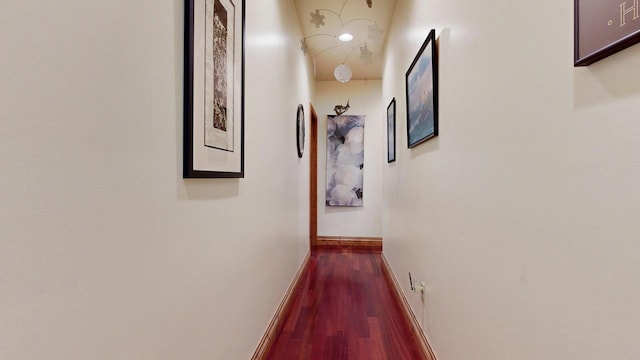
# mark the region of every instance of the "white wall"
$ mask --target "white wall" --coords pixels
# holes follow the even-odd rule
[[[386,106],[381,103],[382,82],[378,80],[352,80],[346,83],[340,83],[336,81],[321,81],[315,82],[314,107],[318,116],[318,235],[323,236],[382,237],[382,164],[386,162]],[[348,99],[351,106],[346,115],[365,115],[365,134],[363,207],[335,207],[325,206],[326,198],[326,163],[327,115],[335,115],[334,106],[340,104],[345,105]]]
[[[245,180],[182,180],[183,1],[70,0],[62,2],[5,2],[0,17],[0,179],[0,359],[249,359],[308,248],[308,227],[300,222],[308,217],[308,157],[299,160],[296,153],[295,116],[297,103],[308,104],[311,97],[308,64],[299,50],[299,28],[291,1],[247,1],[247,31]]]
[[[640,124],[637,111],[640,100],[640,44],[585,68],[573,68],[573,2],[548,0],[534,2],[437,0],[400,0],[388,43],[383,83],[383,99],[388,102],[394,95],[398,101],[398,158],[396,166],[384,169],[384,250],[407,293],[440,360],[491,359],[555,359],[559,360],[636,359],[640,350],[640,311],[638,306],[640,263]],[[436,29],[439,38],[440,82],[440,136],[412,150],[406,149],[404,74],[431,27]],[[406,275],[409,270],[427,283],[426,307],[408,289]]]

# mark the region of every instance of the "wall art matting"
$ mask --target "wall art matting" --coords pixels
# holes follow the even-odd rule
[[[332,206],[363,207],[363,179],[364,157],[364,134],[365,116],[359,115],[327,115],[327,135],[326,206]]]
[[[574,0],[574,66],[581,66],[589,65],[639,42],[640,42],[640,0]]]
[[[387,162],[390,163],[396,161],[396,119],[396,101],[394,97],[387,108]]]
[[[185,66],[184,113],[184,155],[183,178],[244,178],[244,52],[245,0],[185,0]]]
[[[435,30],[431,30],[421,47],[406,74],[407,123],[408,147],[412,148],[438,135],[438,85],[437,58]]]

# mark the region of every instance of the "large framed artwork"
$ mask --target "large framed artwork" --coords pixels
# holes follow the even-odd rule
[[[244,48],[245,0],[185,0],[185,38],[184,141],[183,178],[244,178]]]
[[[365,116],[355,115],[327,115],[327,167],[326,190],[326,206],[363,207],[364,134]]]
[[[387,162],[390,163],[396,161],[396,154],[395,156],[396,148],[396,115],[395,117],[396,109],[396,102],[394,97],[387,108]]]
[[[589,65],[628,47],[640,41],[640,0],[575,0],[574,7],[574,66],[581,66]]]
[[[438,88],[437,55],[436,47],[435,30],[432,29],[417,54],[406,74],[407,123],[408,147],[412,148],[438,135]]]

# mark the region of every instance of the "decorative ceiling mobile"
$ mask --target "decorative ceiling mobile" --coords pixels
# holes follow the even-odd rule
[[[379,27],[377,23],[372,24],[374,25],[370,25],[368,26],[369,32],[369,36],[368,34],[369,39],[373,40],[374,41],[381,41],[383,38],[384,30]]]
[[[360,46],[360,57],[359,57],[362,62],[369,65],[373,63],[372,55],[373,55],[371,51],[368,48],[366,43]]]
[[[334,76],[336,80],[342,83],[348,82],[351,78],[352,76],[352,72],[351,68],[347,65],[343,63],[337,66],[334,71]]]
[[[310,22],[316,26],[316,28],[320,28],[320,27],[325,25],[324,18],[325,20],[325,15],[322,15],[318,9],[314,11],[316,12],[311,12],[310,14],[311,18]]]
[[[337,49],[343,49],[347,47],[344,45],[352,40],[353,36],[344,31],[345,27],[351,23],[358,21],[362,21],[369,22],[368,29],[368,38],[374,42],[382,42],[384,31],[375,20],[365,17],[358,17],[345,21],[342,16],[346,6],[350,0],[344,0],[338,12],[331,9],[321,8],[315,10],[309,13],[310,17],[310,23],[314,25],[318,29],[326,26],[325,20],[326,18],[325,13],[334,14],[340,22],[342,33],[318,33],[303,38],[301,42],[301,49],[306,56],[309,49],[306,41],[311,38],[321,36],[334,38],[339,41],[334,46],[330,46],[314,54],[314,64],[317,57],[325,52]],[[339,81],[344,83],[350,80],[352,75],[351,68],[345,64],[350,56],[356,49],[360,49],[360,54],[359,58],[364,64],[369,65],[373,64],[373,54],[369,49],[366,42],[359,42],[361,43],[348,47],[351,49],[343,62],[337,65],[334,71],[334,77]],[[368,7],[372,9],[372,0],[366,0]]]

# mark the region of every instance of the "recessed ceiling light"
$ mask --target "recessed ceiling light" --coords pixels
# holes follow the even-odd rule
[[[353,35],[352,35],[348,33],[344,33],[338,36],[339,41],[348,42],[352,40],[353,40]]]

